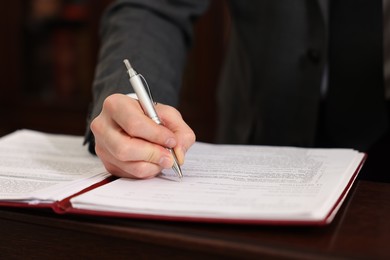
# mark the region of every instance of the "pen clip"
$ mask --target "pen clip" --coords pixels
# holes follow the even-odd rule
[[[151,101],[154,105],[157,105],[157,102],[154,101],[151,91],[148,84],[146,80],[143,76],[142,74],[138,74],[141,78],[142,80],[145,84],[149,97]]]

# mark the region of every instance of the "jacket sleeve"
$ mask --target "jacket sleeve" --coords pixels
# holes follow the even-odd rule
[[[94,153],[94,139],[89,127],[91,120],[100,113],[104,99],[108,96],[115,93],[128,93],[133,92],[126,76],[123,60],[128,58],[137,71],[145,77],[156,101],[174,106],[178,105],[178,95],[182,78],[182,73],[188,50],[191,44],[193,34],[192,29],[194,21],[207,10],[208,0],[120,0],[115,2],[107,9],[102,18],[100,35],[102,40],[92,89],[93,99],[90,111],[87,120],[87,126],[85,138],[85,143],[89,143],[89,150]]]

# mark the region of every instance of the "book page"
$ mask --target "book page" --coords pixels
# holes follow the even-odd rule
[[[120,179],[77,197],[71,200],[73,207],[83,209],[167,216],[206,218],[241,219],[302,220],[316,220],[323,219],[331,210],[339,199],[341,194],[358,167],[364,155],[353,150],[347,149],[311,149],[287,147],[250,146],[228,145],[219,145],[196,143],[187,153],[185,163],[182,168],[184,177],[180,182],[172,171],[165,171],[156,178],[144,180]]]
[[[7,200],[30,201],[31,203],[49,201],[60,200],[81,190],[107,177],[107,174],[103,166],[98,158],[88,153],[87,148],[82,146],[83,140],[81,136],[71,136],[47,134],[28,130],[20,130],[4,137],[0,139],[0,199]]]

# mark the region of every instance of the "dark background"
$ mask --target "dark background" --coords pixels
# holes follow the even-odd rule
[[[0,11],[0,74],[1,78],[0,89],[0,136],[16,130],[25,128],[54,133],[83,135],[86,127],[86,116],[91,98],[91,88],[99,45],[98,28],[102,12],[112,0],[15,0],[3,2]],[[229,30],[229,19],[224,0],[212,1],[208,12],[196,23],[194,44],[189,56],[189,61],[183,77],[183,89],[181,95],[181,103],[179,108],[185,119],[194,130],[199,141],[213,141],[215,124],[215,89]]]

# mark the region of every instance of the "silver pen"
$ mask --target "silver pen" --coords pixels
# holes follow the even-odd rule
[[[137,73],[131,65],[129,61],[126,59],[123,61],[127,69],[127,72],[129,77],[129,81],[135,92],[138,98],[138,100],[145,114],[149,117],[155,122],[160,125],[163,125],[155,110],[154,105],[153,98],[152,100],[151,92],[145,80],[142,75]],[[176,155],[173,149],[169,148],[165,149],[169,150],[174,159],[174,163],[172,168],[181,180],[182,176],[183,177],[181,169]]]

